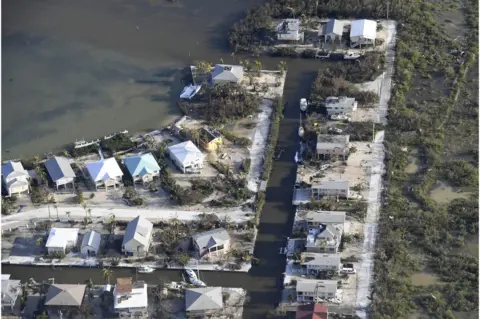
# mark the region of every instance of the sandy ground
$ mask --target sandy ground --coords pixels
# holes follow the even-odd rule
[[[384,161],[385,153],[383,144],[384,132],[382,131],[377,133],[374,144],[372,147],[375,164],[372,168],[369,185],[370,191],[368,198],[368,205],[366,218],[366,222],[364,228],[364,242],[362,250],[361,266],[357,274],[358,278],[357,301],[357,315],[362,318],[367,318],[366,309],[370,303],[369,299],[371,288],[371,282],[373,278],[373,265],[374,251],[380,206],[380,198],[382,187],[382,176],[384,169]],[[386,70],[384,74],[379,107],[377,108],[380,122],[386,125],[386,118],[391,91],[391,84],[394,71],[395,44],[396,38],[396,22],[388,21],[388,33],[386,59]]]

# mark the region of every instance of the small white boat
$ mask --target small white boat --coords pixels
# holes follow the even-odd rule
[[[76,141],[74,144],[74,148],[80,148],[88,146],[99,143],[100,141],[98,138],[97,140],[93,140],[89,142],[87,142],[84,140]]]
[[[190,100],[192,98],[200,91],[201,87],[201,85],[196,85],[190,84],[192,85],[185,86],[183,90],[180,95],[181,100],[182,99],[186,99]]]
[[[359,54],[352,53],[348,53],[344,55],[344,59],[347,60],[357,59],[361,57],[360,56]]]
[[[308,103],[306,99],[305,98],[301,98],[303,99],[300,99],[300,110],[302,111],[306,111],[308,106]]]
[[[303,137],[304,133],[304,129],[301,125],[298,130],[298,133],[299,137]]]
[[[335,121],[348,121],[349,119],[350,118],[346,115],[342,114],[335,114],[330,116],[330,120]]]
[[[326,54],[316,54],[315,58],[320,59],[328,59],[330,58],[330,54],[328,53]]]
[[[142,266],[138,268],[137,272],[140,273],[151,273],[155,271],[155,269],[151,267],[147,266]]]

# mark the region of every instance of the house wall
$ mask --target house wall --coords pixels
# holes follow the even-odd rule
[[[74,182],[74,178],[71,178],[65,177],[63,178],[62,178],[56,181],[55,183],[57,186],[61,186],[67,184],[72,183]]]
[[[132,240],[128,242],[122,247],[122,251],[125,253],[129,253],[135,256],[141,256],[145,255],[148,251],[148,247],[146,247],[134,240]]]
[[[328,105],[326,106],[327,114],[330,115],[348,113],[350,113],[356,110],[358,105],[356,101],[353,105],[347,105],[349,106],[334,104]]]
[[[85,246],[81,248],[81,254],[85,256],[88,256],[88,251],[94,252],[96,256],[98,253],[98,249],[92,246]]]
[[[48,247],[47,250],[48,250],[48,254],[59,253],[64,253],[67,251],[62,247]]]
[[[317,293],[315,297],[315,292],[305,291],[297,291],[297,302],[313,301],[314,297],[326,299],[335,297],[335,293],[326,293],[326,292],[319,289],[318,288]]]
[[[27,185],[23,187],[11,187],[9,190],[10,195],[19,194],[25,192],[27,192],[29,190],[29,186]]]
[[[317,154],[320,155],[331,155],[342,156],[346,156],[348,153],[348,149],[346,148],[336,148],[332,149],[317,149]]]
[[[313,187],[312,188],[312,196],[316,198],[317,200],[321,196],[338,196],[346,198],[350,197],[349,196],[349,189],[324,189]]]
[[[336,253],[338,250],[338,248],[334,246],[330,246],[328,245],[324,247],[320,246],[315,246],[311,245],[313,246],[306,246],[306,250],[307,252],[320,253]]]
[[[159,175],[159,171],[157,171],[150,174],[146,174],[142,176],[138,175],[134,176],[132,176],[134,183],[147,183],[153,181],[154,177],[158,177]]]
[[[355,36],[350,38],[351,44],[351,46],[362,45],[371,45],[375,43],[375,40],[367,39],[359,36]]]
[[[336,265],[315,264],[308,264],[306,265],[305,265],[307,270],[310,271],[321,271],[334,270],[338,271],[340,268],[340,264]]]

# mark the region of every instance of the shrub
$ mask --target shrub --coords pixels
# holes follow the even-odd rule
[[[305,49],[307,50],[302,51],[301,56],[302,58],[313,59],[316,57],[316,50],[309,49]]]
[[[446,180],[455,186],[460,187],[464,186],[471,187],[478,185],[478,169],[471,164],[465,161],[461,160],[456,160],[458,161],[448,162],[442,165],[442,169],[441,173]]]
[[[241,164],[241,168],[244,172],[248,174],[250,170],[251,163],[251,159],[250,158],[247,158],[243,159]]]
[[[296,48],[288,47],[278,47],[280,48],[275,48],[271,53],[272,56],[275,57],[290,57],[295,58],[299,56],[299,53],[294,49]]]
[[[228,140],[236,144],[243,146],[250,146],[252,142],[250,139],[244,137],[240,137],[236,136],[233,132],[223,129],[219,129],[218,131]]]
[[[126,134],[118,134],[113,137],[107,140],[105,140],[101,141],[101,145],[103,150],[111,151],[113,153],[120,151],[124,151],[135,147],[138,145],[136,143],[132,141],[130,136]]]

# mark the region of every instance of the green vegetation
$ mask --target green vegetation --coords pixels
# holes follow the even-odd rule
[[[282,97],[277,97],[273,104],[273,108],[270,131],[264,154],[263,170],[262,172],[261,179],[268,182],[272,168],[273,162],[273,158],[278,138],[280,122],[283,117],[284,102]],[[257,225],[258,225],[265,201],[265,191],[259,191],[256,196],[255,205],[255,213],[256,211],[255,220]]]
[[[244,160],[243,158],[241,165],[241,169],[247,174],[249,173],[251,164],[251,159],[249,158],[245,158]]]
[[[2,198],[1,207],[1,214],[4,215],[10,215],[14,210],[18,208],[17,199],[17,197],[16,196],[12,196],[10,197],[6,197]]]
[[[123,195],[123,198],[128,201],[129,204],[133,206],[139,206],[143,205],[144,201],[140,196],[134,187],[126,187],[125,191]]]
[[[101,146],[103,151],[109,151],[113,153],[121,151],[125,151],[135,147],[138,145],[136,143],[132,141],[130,136],[126,134],[118,134],[109,139],[101,141]]]
[[[218,129],[219,132],[228,140],[232,142],[241,146],[250,146],[252,143],[253,142],[249,139],[244,137],[240,137],[236,135],[232,132],[225,129]]]

